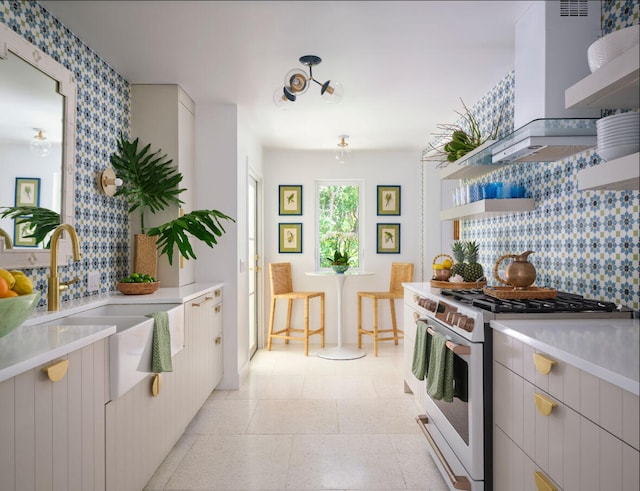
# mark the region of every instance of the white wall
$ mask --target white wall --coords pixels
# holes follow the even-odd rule
[[[240,238],[240,230],[238,216],[238,179],[239,169],[237,151],[237,111],[235,105],[208,104],[199,103],[196,109],[196,143],[195,148],[196,160],[195,205],[196,209],[216,209],[236,219],[236,223],[222,222],[227,233],[221,237],[216,247],[211,249],[198,241],[194,244],[194,250],[198,258],[196,270],[196,282],[224,282],[223,318],[224,370],[220,388],[237,389],[239,385],[238,354],[238,332],[241,328],[238,317],[238,252],[237,248]]]
[[[411,152],[377,152],[353,151],[347,164],[338,164],[332,152],[322,151],[318,152],[265,150],[264,156],[265,258],[265,298],[269,299],[268,266],[269,262],[292,262],[294,289],[310,291],[324,290],[326,295],[326,335],[329,346],[337,342],[337,306],[336,289],[333,278],[310,277],[303,273],[314,270],[315,218],[315,181],[330,179],[362,179],[364,183],[364,253],[363,258],[366,270],[375,273],[374,276],[348,278],[344,285],[343,304],[344,312],[343,325],[345,345],[357,343],[357,313],[356,292],[361,290],[374,291],[388,291],[391,262],[414,262],[416,269],[414,280],[419,280],[422,253],[421,234],[422,199],[421,192],[423,177],[419,154]],[[278,188],[280,184],[301,184],[303,188],[303,216],[278,216]],[[303,254],[278,254],[278,226],[280,222],[303,223]],[[401,254],[376,254],[376,223],[401,223]],[[376,216],[377,185],[401,185],[401,216]],[[370,323],[372,308],[367,302],[363,307],[365,325]],[[382,322],[388,324],[388,305],[380,309]],[[265,309],[264,326],[268,329],[268,302]],[[293,312],[301,324],[301,307]],[[364,338],[365,347],[371,346],[370,338]],[[396,309],[401,318],[402,309],[399,303]]]
[[[234,218],[236,223],[222,222],[226,232],[213,250],[199,242],[194,243],[194,249],[198,258],[196,273],[196,282],[224,282],[223,318],[224,374],[219,389],[238,389],[242,375],[247,375],[249,366],[248,335],[248,299],[247,236],[248,232],[247,207],[247,182],[250,167],[255,175],[262,176],[262,152],[241,109],[233,105],[199,103],[196,109],[196,160],[195,205],[197,209],[208,208],[216,209]]]

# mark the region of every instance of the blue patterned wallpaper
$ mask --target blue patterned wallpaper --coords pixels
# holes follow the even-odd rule
[[[635,191],[578,191],[577,186],[577,174],[579,170],[601,163],[600,158],[593,149],[557,162],[512,164],[479,179],[467,182],[513,182],[526,186],[526,196],[536,199],[536,209],[531,212],[461,222],[461,240],[477,240],[480,245],[480,261],[488,276],[492,276],[495,261],[503,254],[521,253],[529,249],[536,252],[528,258],[536,267],[538,274],[536,284],[583,295],[592,298],[616,302],[638,310],[640,306],[640,192]],[[479,121],[484,132],[488,131],[500,107],[504,106],[504,112],[507,116],[500,128],[500,136],[513,131],[514,73],[510,73],[480,101],[470,108]],[[639,23],[640,2],[630,1],[604,1],[602,5],[602,20],[603,34]],[[490,284],[498,283],[490,277]]]
[[[62,301],[88,296],[86,272],[94,270],[101,273],[101,293],[114,290],[116,281],[127,274],[128,264],[128,217],[126,203],[122,198],[107,197],[99,193],[96,183],[96,175],[109,164],[109,156],[116,148],[115,138],[121,131],[128,135],[129,129],[129,84],[96,54],[50,14],[38,2],[0,0],[0,21],[55,59],[73,72],[77,86],[76,165],[75,176],[75,223],[81,243],[82,261],[58,269],[62,281],[68,281],[79,275],[81,281],[62,294]],[[36,288],[43,292],[42,305],[46,304],[46,295],[48,268],[37,268],[27,272],[34,282]]]

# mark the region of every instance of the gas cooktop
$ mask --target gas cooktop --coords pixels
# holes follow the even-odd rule
[[[525,299],[509,300],[496,298],[485,294],[482,289],[470,289],[466,290],[452,289],[441,289],[441,295],[451,297],[460,302],[488,311],[496,313],[544,313],[567,312],[612,312],[620,309],[615,303],[588,299],[580,295],[563,292],[558,292],[556,299]]]

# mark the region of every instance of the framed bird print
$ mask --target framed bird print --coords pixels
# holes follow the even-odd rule
[[[279,185],[279,215],[302,215],[302,185]]]
[[[397,216],[400,215],[401,201],[401,186],[397,185],[377,185],[377,216],[393,215]]]
[[[383,223],[381,224],[377,224],[377,253],[379,254],[383,253],[400,254],[400,224],[398,223],[393,224],[389,223]]]
[[[279,253],[302,253],[302,223],[279,223]]]

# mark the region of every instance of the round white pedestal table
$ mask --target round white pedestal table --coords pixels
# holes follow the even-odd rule
[[[321,349],[316,352],[316,356],[326,359],[335,360],[349,360],[361,358],[366,355],[366,350],[349,348],[343,346],[343,308],[342,304],[343,290],[344,283],[347,277],[358,276],[369,276],[375,273],[352,271],[348,271],[340,274],[332,271],[317,271],[304,273],[310,276],[331,276],[335,278],[337,290],[338,306],[338,345],[334,347]]]

